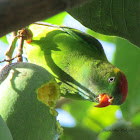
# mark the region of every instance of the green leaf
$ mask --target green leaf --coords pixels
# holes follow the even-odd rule
[[[91,122],[88,124],[90,127],[90,128],[96,132],[101,131],[106,127],[111,125],[117,121],[116,114],[116,112],[119,108],[119,106],[110,106],[103,108],[98,108],[91,106],[92,107],[88,109],[88,112],[87,117],[85,122],[85,125],[87,125],[87,123],[86,121]],[[93,127],[95,124],[99,126],[98,128]]]
[[[123,39],[117,39],[116,42],[116,50],[115,54],[114,61],[113,63],[122,70],[125,74],[127,78],[128,82],[128,94],[127,98],[125,102],[121,107],[122,112],[124,116],[127,120],[131,120],[133,116],[138,111],[140,111],[140,75],[140,49],[135,47],[127,41]]]
[[[119,108],[119,106],[109,106],[104,108],[100,108],[94,107],[95,103],[92,103],[88,101],[74,100],[68,104],[63,105],[63,107],[62,108],[67,111],[73,116],[76,121],[76,123],[78,126],[82,126],[90,128],[92,130],[97,133],[106,127],[111,125],[117,121],[116,114],[116,112]]]
[[[133,1],[131,0],[123,1],[125,0],[93,0],[89,3],[85,3],[87,4],[78,7],[69,11],[70,14],[84,25],[89,28],[97,32],[108,35],[119,36],[127,39],[131,42],[140,47],[140,38],[139,40],[140,34],[140,21],[139,17],[140,11],[140,1],[138,0]]]
[[[132,124],[136,127],[140,127],[140,112],[138,112],[132,119]]]
[[[7,38],[8,37],[4,36],[0,38],[0,41],[5,42],[3,43],[8,44]]]
[[[94,104],[86,100],[85,101],[81,100],[72,100],[70,103],[66,104],[64,104],[62,108],[67,111],[73,116],[76,121],[76,123],[80,125],[83,119],[84,119],[87,114],[88,109],[90,106],[94,106],[92,105]]]
[[[67,12],[64,12],[60,13],[45,20],[43,21],[46,22],[53,24],[62,25],[63,23],[63,21],[65,17],[67,14]]]
[[[61,140],[96,140],[97,136],[94,132],[87,128],[84,128],[77,126],[78,127],[70,128],[65,127],[64,129],[64,133],[61,138]]]
[[[2,118],[0,114],[0,140],[13,140],[12,136],[8,127]]]
[[[109,36],[98,33],[93,31],[94,30],[89,29],[88,28],[87,33],[91,35],[97,39],[107,42],[111,43],[115,43],[116,39],[116,37],[114,36]]]
[[[130,123],[124,121],[120,121],[116,123],[110,127],[105,128],[102,133],[99,134],[99,139],[102,140],[125,140],[123,139],[132,140],[138,140],[140,136],[139,130],[134,128],[134,126],[133,128],[131,124],[130,126]]]

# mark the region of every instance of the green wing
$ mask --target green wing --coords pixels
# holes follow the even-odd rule
[[[83,42],[85,45],[85,43],[87,44],[86,48],[91,50],[93,53],[94,54],[96,54],[100,60],[101,59],[107,60],[107,59],[104,52],[103,48],[99,41],[92,36],[86,33],[85,33],[73,28],[63,26],[59,26],[43,22],[37,22],[34,24],[42,25],[55,28],[56,29],[61,29],[65,32],[79,41]]]
[[[69,34],[75,38],[79,40],[83,41],[83,42],[88,44],[87,47],[91,49],[92,49],[93,52],[95,53],[95,51],[98,55],[103,57],[106,58],[103,48],[100,42],[92,36],[88,34],[72,28],[64,27],[62,29]]]

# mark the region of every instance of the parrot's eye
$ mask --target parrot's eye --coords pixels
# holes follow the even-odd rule
[[[108,83],[111,83],[115,81],[115,77],[112,77],[108,78]]]

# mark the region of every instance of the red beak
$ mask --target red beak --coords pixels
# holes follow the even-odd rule
[[[101,94],[97,97],[99,100],[99,104],[97,105],[94,106],[97,107],[102,108],[100,107],[105,107],[112,104],[113,98],[108,95],[104,93],[105,94]]]

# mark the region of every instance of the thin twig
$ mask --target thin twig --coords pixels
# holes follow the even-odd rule
[[[11,58],[13,61],[12,56],[16,46],[17,39],[16,32],[11,33],[13,34],[13,39],[9,45],[9,47],[5,54],[6,55],[6,59],[3,61],[8,63],[5,64],[8,65],[11,63]],[[15,59],[15,58],[14,57],[14,59]]]
[[[7,58],[2,61],[0,61],[0,63],[5,62],[6,62],[6,65],[5,66],[10,64],[12,61],[13,60],[16,58],[17,58],[17,62],[22,62],[22,55],[23,51],[22,51],[24,39],[24,36],[22,34],[18,34],[17,36],[16,32],[14,32],[12,33],[13,39],[9,45],[9,47],[6,53],[5,52],[6,57]],[[16,56],[15,55],[12,59],[12,56],[16,46],[17,39],[19,39],[19,44]]]
[[[17,62],[22,62],[23,60],[22,61],[23,48],[24,40],[28,41],[26,42],[31,42],[33,35],[31,31],[32,30],[26,29],[28,28],[24,28],[20,30],[19,29],[17,37],[19,38],[19,44],[17,52]]]
[[[19,44],[17,52],[17,62],[22,62],[22,59],[23,49],[24,37],[22,35],[19,39]]]
[[[6,62],[10,62],[9,63],[13,60],[18,57],[16,56],[12,58],[7,60],[8,59],[5,59],[1,61],[0,62],[1,63]],[[7,63],[7,64],[8,64],[8,63]]]
[[[58,28],[62,28],[66,26],[61,26],[48,23],[40,21],[32,23],[34,24],[46,26]]]

